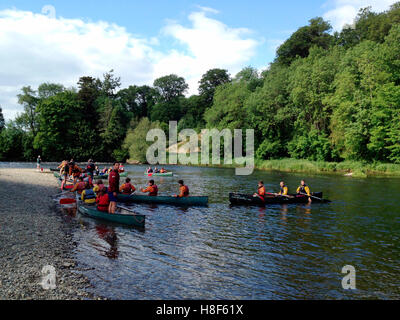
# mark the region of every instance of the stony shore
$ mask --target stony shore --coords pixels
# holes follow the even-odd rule
[[[90,286],[89,281],[80,274],[79,267],[74,259],[73,251],[77,244],[73,242],[72,234],[77,225],[72,221],[66,222],[61,210],[56,208],[56,202],[52,199],[60,192],[52,175],[38,172],[34,169],[0,169],[0,299],[52,299],[95,299],[84,290]],[[54,267],[56,271],[56,288],[52,290],[44,290],[40,284],[43,278],[42,269],[46,264]]]

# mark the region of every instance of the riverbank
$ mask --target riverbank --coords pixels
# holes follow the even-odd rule
[[[334,162],[315,161],[284,158],[286,159],[268,160],[255,160],[255,170],[272,171],[277,171],[291,173],[325,174],[335,174],[344,175],[357,178],[378,177],[400,177],[400,164],[381,163],[377,162],[373,163],[361,162],[354,161]],[[201,167],[228,168],[242,167],[244,164],[229,164],[227,165],[223,164],[223,160],[222,158],[219,165],[215,165],[211,164],[202,166],[199,154],[199,165],[184,164],[180,163],[178,157],[178,165],[183,165]]]
[[[76,245],[73,241],[72,230],[78,226],[72,222],[66,223],[62,214],[58,214],[53,198],[59,191],[53,176],[48,174],[42,174],[32,169],[0,169],[0,196],[1,200],[0,215],[0,299],[90,299],[94,298],[85,291],[90,285],[87,279],[78,273],[79,267],[74,259],[73,252]],[[56,290],[44,290],[40,284],[42,280],[42,268],[47,265],[52,265],[56,271]]]

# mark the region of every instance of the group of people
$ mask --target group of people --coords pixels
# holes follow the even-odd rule
[[[284,181],[280,181],[280,189],[279,193],[267,193],[263,181],[259,181],[258,184],[258,189],[257,193],[254,194],[254,197],[258,197],[263,200],[265,199],[263,198],[269,195],[272,196],[280,196],[291,197],[293,196],[289,195],[289,190]],[[297,188],[296,193],[300,195],[307,195],[309,198],[309,202],[311,202],[311,194],[310,189],[307,185],[305,181],[306,180],[301,180],[300,186]]]
[[[101,176],[110,173],[113,169],[113,167],[107,168],[106,166],[101,172],[99,168],[92,159],[89,159],[85,168],[81,168],[75,163],[74,159],[69,160],[71,161],[63,160],[58,167],[60,170],[60,175],[63,177],[65,182],[71,176],[75,184],[80,176],[86,177],[85,176],[89,177],[89,179],[93,179],[94,176]],[[118,171],[120,173],[125,171],[123,164],[119,164]]]
[[[146,171],[146,173],[168,173],[166,172],[168,171],[163,168],[159,169],[156,167],[155,166],[154,171],[150,166]]]
[[[108,187],[105,186],[102,180],[97,180],[94,184],[93,181],[92,176],[88,175],[87,177],[79,176],[75,182],[74,180],[74,187],[69,191],[78,193],[83,201],[87,204],[96,204],[99,211],[106,212],[113,214],[115,213],[117,205],[117,197],[118,193],[126,195],[130,195],[136,191],[135,187],[131,182],[131,178],[126,178],[124,183],[120,186],[120,163],[115,162],[111,170],[108,175]],[[148,196],[158,196],[158,187],[153,180],[149,180],[147,188],[141,188],[140,191],[148,194]],[[180,193],[173,197],[189,197],[189,188],[184,184],[183,180],[178,180]]]

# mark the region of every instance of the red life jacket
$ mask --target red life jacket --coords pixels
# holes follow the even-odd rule
[[[179,195],[182,197],[188,197],[189,195],[189,188],[185,185],[181,187],[180,190],[181,194]]]
[[[85,190],[85,182],[79,182],[76,190],[78,193],[78,194],[82,194],[83,190]]]
[[[101,196],[100,195],[96,198],[97,208],[99,211],[106,212],[108,211],[109,203],[109,199],[108,194],[105,194]]]
[[[149,196],[157,196],[158,192],[158,187],[157,185],[153,185],[152,188],[152,190],[149,194]]]
[[[130,195],[133,188],[132,184],[130,183],[125,183],[122,190],[123,192],[123,194]]]

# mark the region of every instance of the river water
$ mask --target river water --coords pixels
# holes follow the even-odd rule
[[[178,188],[177,179],[183,179],[190,189],[191,195],[209,195],[209,206],[205,208],[195,207],[186,209],[162,205],[132,205],[136,211],[147,215],[145,230],[140,230],[106,223],[77,215],[81,228],[75,232],[74,238],[77,243],[76,256],[78,264],[94,286],[92,292],[111,299],[334,299],[400,299],[400,210],[399,201],[400,179],[380,178],[359,179],[332,175],[306,175],[256,171],[250,176],[235,176],[234,169],[179,167],[170,167],[175,173],[174,177],[155,177],[161,194],[170,195],[176,193]],[[280,181],[284,179],[293,193],[302,178],[306,179],[312,191],[324,191],[324,198],[330,199],[333,203],[304,205],[275,205],[264,208],[250,207],[229,207],[228,192],[255,193],[258,179],[264,180],[268,191],[278,191]],[[342,267],[352,265],[356,270],[356,290],[343,290],[342,285]],[[143,187],[149,179],[143,175],[145,166],[125,166],[135,186]]]

